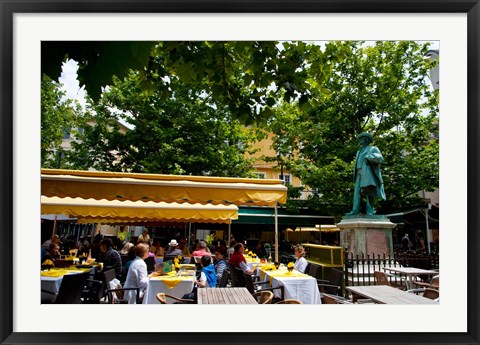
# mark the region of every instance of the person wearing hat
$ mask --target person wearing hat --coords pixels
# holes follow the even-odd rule
[[[179,256],[179,255],[182,256],[182,251],[179,247],[178,249],[178,241],[177,243],[176,239],[172,239],[168,245],[169,245],[169,248],[165,254],[165,258],[164,261],[170,259],[172,259]]]
[[[365,197],[366,203],[365,211],[367,215],[375,215],[374,204],[375,198],[386,199],[384,189],[382,176],[380,170],[380,165],[384,160],[380,150],[375,146],[369,145],[373,142],[373,138],[369,133],[365,132],[358,135],[358,139],[361,149],[357,151],[354,168],[354,177],[355,185],[352,211],[346,214],[349,215],[361,214],[361,206],[362,198]]]

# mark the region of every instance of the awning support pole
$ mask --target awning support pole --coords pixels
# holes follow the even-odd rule
[[[431,252],[431,244],[430,246],[431,241],[431,237],[430,232],[428,219],[429,215],[429,209],[428,207],[425,211],[426,221],[426,228],[427,244],[427,248],[429,255]]]
[[[188,225],[188,248],[190,251],[191,245],[191,222],[189,222]]]
[[[52,241],[56,232],[57,219],[57,215],[55,213],[53,228],[51,240],[52,238]]]
[[[277,207],[278,203],[276,201],[275,203],[275,208],[274,206],[275,216],[275,262],[279,262],[279,252],[278,233],[278,214]]]
[[[230,246],[231,230],[231,223],[232,222],[228,223],[228,232],[227,249],[227,258],[230,258]]]

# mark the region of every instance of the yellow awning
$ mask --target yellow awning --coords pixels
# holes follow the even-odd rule
[[[231,223],[231,219],[238,219],[238,207],[234,205],[186,204],[159,202],[147,201],[148,202],[140,201],[98,200],[93,199],[49,197],[41,196],[41,210],[42,214],[63,214],[78,218],[78,223],[105,223],[128,222],[134,223],[159,221],[184,222],[219,223]]]
[[[142,201],[189,203],[214,204],[256,205],[263,206],[273,206],[276,202],[285,204],[287,197],[287,187],[282,184],[280,180],[272,179],[254,179],[194,176],[146,174],[51,169],[41,169],[41,195],[49,197],[79,197],[85,199],[91,198],[96,199]]]

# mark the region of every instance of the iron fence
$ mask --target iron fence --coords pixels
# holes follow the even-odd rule
[[[439,270],[439,254],[431,254],[405,253],[397,252],[392,256],[384,254],[371,254],[354,255],[353,253],[345,252],[344,263],[344,286],[375,285],[374,271],[383,271],[385,267],[412,267],[433,270]],[[394,275],[389,277],[392,285],[397,286],[405,286],[405,278],[400,275]],[[418,278],[427,280],[429,276],[421,276]]]

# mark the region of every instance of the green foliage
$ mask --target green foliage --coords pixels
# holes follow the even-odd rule
[[[56,80],[60,76],[62,63],[69,59],[73,59],[79,63],[78,77],[81,85],[85,85],[88,93],[95,100],[100,100],[101,88],[111,84],[113,76],[123,77],[128,73],[129,68],[142,70],[149,62],[151,50],[156,43],[152,41],[43,41],[41,49],[41,66],[42,74],[48,75],[52,80]]]
[[[304,106],[317,103],[330,92],[321,84],[329,77],[330,65],[324,61],[322,53],[317,45],[303,42],[250,41],[206,42],[201,41],[189,42],[131,42],[127,41],[107,42],[42,42],[42,72],[55,79],[59,76],[61,63],[68,57],[79,62],[79,79],[95,102],[99,100],[101,87],[112,85],[114,75],[121,79],[128,74],[129,69],[137,70],[141,79],[139,85],[141,92],[153,90],[163,78],[176,76],[186,86],[200,85],[217,100],[226,106],[233,117],[246,125],[258,124],[263,125],[272,115],[272,108],[281,100],[289,102],[299,99]],[[170,90],[165,89],[156,96],[166,100],[170,97]]]
[[[330,66],[332,73],[323,87],[331,92],[316,106],[305,107],[300,101],[293,105],[285,104],[278,108],[270,125],[271,132],[275,133],[274,146],[282,155],[285,166],[306,185],[319,190],[310,197],[309,208],[328,210],[334,214],[341,214],[349,210],[353,193],[353,164],[358,146],[356,135],[367,130],[375,137],[375,144],[382,152],[386,162],[382,166],[387,201],[377,206],[379,213],[418,202],[417,192],[423,189],[432,190],[438,187],[438,95],[431,90],[427,76],[432,63],[424,57],[428,46],[408,41],[396,42],[378,42],[366,45],[361,42],[330,42],[326,44],[324,54],[332,58]]]
[[[62,164],[61,159],[62,152],[60,147],[65,132],[71,132],[71,129],[76,126],[75,106],[71,100],[63,100],[64,92],[60,90],[59,85],[46,76],[43,76],[41,84],[41,166],[45,168],[57,168]]]
[[[360,132],[369,131],[386,159],[382,169],[387,200],[378,206],[379,213],[418,202],[417,191],[438,188],[438,93],[431,90],[428,77],[432,62],[424,56],[429,46],[409,41],[393,42],[328,42],[323,47],[313,42],[262,42],[258,41],[220,42],[167,42],[49,42],[42,46],[42,71],[51,75],[60,72],[51,66],[67,56],[80,62],[80,78],[93,97],[82,120],[85,131],[67,158],[73,167],[81,169],[226,176],[251,176],[251,162],[244,154],[251,151],[251,143],[259,137],[261,128],[274,133],[273,144],[278,156],[268,158],[301,179],[303,185],[316,189],[306,206],[329,214],[342,214],[349,210],[353,193],[353,164],[358,146],[356,137]],[[124,122],[132,129],[120,132],[119,120]],[[299,191],[289,188],[289,196],[295,198]],[[111,85],[100,97],[100,86]],[[292,208],[304,206],[292,201],[287,207]]]
[[[162,99],[157,94],[164,92],[166,85],[157,85],[153,91],[142,91],[140,84],[141,80],[136,72],[131,72],[125,80],[114,79],[115,85],[105,92],[99,103],[91,105],[90,118],[92,125],[85,128],[81,142],[73,144],[74,150],[70,157],[76,168],[84,169],[90,167],[100,170],[141,172],[171,174],[182,174],[247,177],[252,175],[251,159],[247,159],[245,153],[251,152],[251,144],[256,136],[256,130],[244,128],[238,121],[234,120],[222,104],[217,103],[200,88],[186,87],[175,77],[163,82],[168,85],[171,96],[168,100]],[[126,123],[131,129],[127,131],[119,131],[119,121]]]
[[[212,233],[210,234],[205,237],[205,241],[208,247],[211,247],[214,243],[214,242],[216,239],[216,234],[214,233]]]

